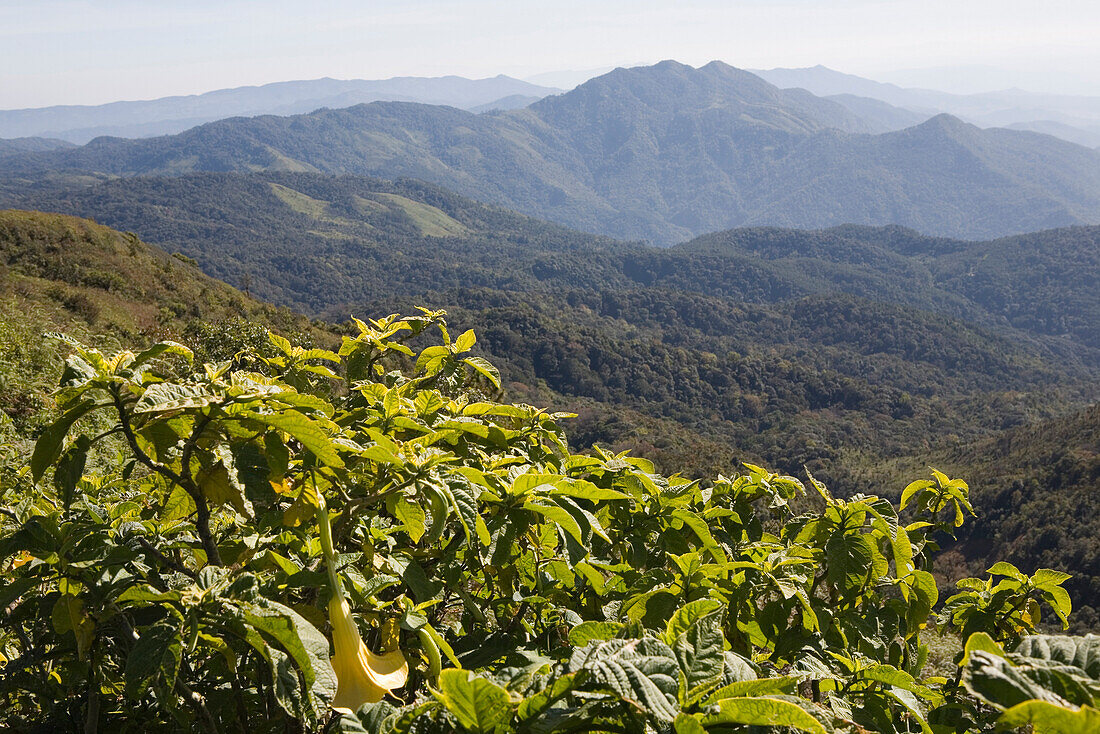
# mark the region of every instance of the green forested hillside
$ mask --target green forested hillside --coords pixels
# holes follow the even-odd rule
[[[822,227],[849,223],[906,225],[928,233],[983,238],[1059,226],[1100,222],[1100,153],[1044,135],[1008,130],[981,130],[944,114],[905,130],[879,135],[859,134],[860,121],[843,106],[799,90],[780,90],[753,75],[716,62],[699,69],[665,61],[653,67],[620,69],[521,110],[475,114],[448,107],[402,103],[379,103],[294,116],[223,119],[173,136],[144,140],[98,139],[76,150],[7,156],[0,164],[0,192],[10,197],[51,175],[171,175],[199,171],[305,171],[422,178],[467,195],[587,231],[668,244],[705,232],[743,225]]]
[[[1001,557],[1024,567],[1057,564],[1074,573],[1067,585],[1079,605],[1075,618],[1080,628],[1096,630],[1100,625],[1100,491],[1100,405],[1094,405],[1079,412],[1051,420],[1020,426],[967,444],[933,452],[917,461],[911,458],[878,466],[875,478],[918,469],[928,462],[947,471],[964,471],[969,478],[974,505],[984,509],[943,559],[947,573],[978,572]]]
[[[899,491],[882,485],[882,468],[901,456],[915,470],[949,450],[1074,410],[1097,399],[1100,361],[1088,318],[1059,320],[1056,315],[1095,313],[1096,228],[1073,228],[984,243],[928,238],[901,228],[845,227],[812,232],[772,229],[736,230],[708,235],[674,248],[660,249],[596,238],[485,206],[423,183],[303,174],[198,174],[172,178],[119,180],[53,197],[51,207],[90,215],[196,259],[207,271],[262,296],[338,323],[352,314],[408,312],[421,303],[448,308],[455,322],[479,328],[479,348],[499,365],[510,395],[535,404],[553,404],[578,412],[571,434],[579,447],[599,443],[648,455],[662,468],[702,476],[753,459],[796,474],[805,466],[840,490]],[[999,533],[1017,509],[1010,496],[998,494],[989,532]],[[954,473],[981,482],[963,464]],[[971,544],[970,557],[986,558]]]
[[[0,138],[0,155],[11,153],[39,152],[76,147],[71,143],[60,139],[39,137],[14,137],[12,138]]]
[[[772,303],[807,295],[842,293],[934,312],[991,328],[1011,326],[1046,340],[1046,347],[1074,352],[1067,359],[1095,363],[1100,302],[1090,284],[1100,279],[1100,227],[1066,228],[988,242],[931,238],[903,228],[847,226],[811,231],[755,227],[712,233],[667,250],[590,236],[479,203],[421,182],[286,173],[282,174],[194,174],[176,177],[120,179],[96,185],[25,194],[25,206],[91,217],[196,259],[207,272],[234,284],[246,278],[257,295],[310,312],[336,315],[366,300],[466,286],[524,290],[651,288],[694,292],[741,301]]]
[[[630,731],[677,723],[693,732],[767,724],[816,734],[908,731],[958,719],[969,734],[1007,723],[1054,721],[1057,734],[1091,731],[1093,665],[1061,658],[1095,649],[1095,637],[1035,637],[1041,620],[1095,626],[1100,567],[1091,517],[1100,473],[1097,408],[1056,416],[1095,396],[1096,366],[1057,353],[1058,342],[837,292],[759,303],[626,281],[613,289],[489,287],[394,293],[361,309],[376,314],[421,298],[453,304],[450,330],[437,313],[346,324],[338,354],[333,334],[284,309],[266,306],[129,234],[66,215],[0,211],[0,498],[0,572],[8,617],[0,633],[0,723],[14,729],[188,730],[246,718],[258,730],[401,731],[400,716],[431,732],[483,732],[484,716],[500,731],[557,730],[565,719]],[[363,201],[392,203],[426,240],[478,245],[474,217],[408,184],[377,184]],[[339,218],[338,209],[285,183],[253,179],[310,219]],[[650,461],[587,447],[631,448],[701,478],[661,475]],[[500,383],[512,399],[577,408],[577,419],[495,400]],[[957,469],[975,488],[940,473],[905,486],[923,460]],[[579,236],[575,247],[613,258],[635,249]],[[760,456],[804,479],[736,462]],[[41,337],[58,328],[106,350]],[[1022,568],[980,568],[1002,553]],[[70,352],[63,389],[46,396],[61,377],[61,351]],[[1019,669],[1013,688],[999,684],[1009,664]],[[1044,706],[1018,705],[1021,685]],[[953,535],[962,541],[939,555],[935,545]],[[500,373],[481,354],[508,356]],[[979,577],[951,584],[973,566]],[[228,360],[196,369],[191,360]]]

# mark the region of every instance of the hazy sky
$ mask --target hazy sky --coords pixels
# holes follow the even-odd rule
[[[399,0],[311,0],[307,2],[235,0],[0,0],[0,108],[97,103],[203,92],[218,88],[327,76],[339,78],[383,78],[400,75],[527,76],[547,71],[591,68],[672,58],[696,66],[716,58],[746,68],[823,65],[877,79],[955,85],[960,92],[1015,84],[1023,88],[1100,95],[1100,3],[1090,0],[680,0],[671,3],[636,0]],[[970,69],[901,75],[896,71],[961,66]]]

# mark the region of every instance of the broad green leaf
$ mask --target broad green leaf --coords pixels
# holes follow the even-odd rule
[[[1006,711],[998,718],[998,726],[1005,728],[1018,728],[1030,725],[1034,734],[1094,734],[1100,731],[1100,710],[1087,706],[1078,709],[1038,700],[1022,702]]]
[[[1021,572],[1013,565],[1003,561],[1001,561],[994,564],[986,573],[993,575],[1007,576],[1017,581],[1024,582],[1028,580],[1027,576]]]
[[[708,727],[723,724],[741,724],[765,726],[789,727],[813,734],[828,734],[822,723],[798,705],[784,700],[765,697],[725,698],[717,703],[718,711],[703,717],[703,724]]]
[[[472,348],[476,342],[476,335],[472,329],[463,333],[456,338],[454,344],[455,353],[460,353],[465,352]]]
[[[218,463],[206,469],[198,475],[197,482],[204,497],[210,501],[213,506],[230,505],[239,512],[247,517],[252,517],[254,513],[251,503],[245,495],[244,488],[236,479],[234,470],[233,476],[222,462]]]
[[[924,490],[936,486],[931,480],[917,480],[907,485],[902,494],[900,502],[900,509],[905,509],[909,503],[913,496]]]
[[[970,655],[973,650],[980,650],[995,656],[1002,657],[1006,657],[1005,652],[1001,646],[986,633],[982,632],[978,632],[971,635],[967,640],[964,646],[964,654],[959,666],[966,666],[970,664]]]
[[[392,510],[396,518],[403,524],[404,528],[414,543],[418,543],[426,531],[426,517],[423,509],[415,500],[402,496],[396,496],[393,505]]]
[[[870,542],[864,534],[856,532],[838,533],[833,534],[827,542],[825,547],[828,581],[842,592],[858,591],[872,581],[875,553]]]
[[[506,690],[492,682],[469,671],[460,669],[446,669],[441,672],[438,680],[439,690],[432,693],[458,721],[463,728],[476,734],[490,734],[504,730],[512,716],[511,702]]]
[[[574,647],[583,647],[592,641],[603,641],[613,639],[624,626],[616,622],[586,621],[572,628],[569,633],[569,642]]]
[[[576,683],[576,676],[572,674],[554,677],[547,687],[523,700],[519,705],[517,711],[518,718],[522,722],[527,722],[547,710],[547,708],[571,690]]]
[[[131,698],[139,698],[150,681],[155,681],[170,691],[173,686],[179,669],[182,653],[181,629],[175,625],[167,623],[159,623],[143,630],[140,636],[127,656],[125,672],[126,695]]]
[[[923,698],[928,699],[935,698],[935,693],[929,688],[919,683],[911,675],[888,664],[877,664],[860,670],[853,676],[854,680],[872,681],[889,685],[896,688],[914,693]]]
[[[194,356],[192,351],[184,345],[170,341],[163,341],[146,349],[138,354],[131,365],[131,369],[136,369],[150,360],[155,359],[165,354],[174,354],[183,358],[190,364],[193,360]]]
[[[491,541],[483,520],[480,515],[480,511],[474,487],[462,480],[452,480],[439,487],[449,501],[465,531],[468,542],[472,544],[479,542],[484,546],[488,546]]]
[[[720,546],[715,541],[710,531],[707,521],[688,509],[676,509],[672,511],[672,516],[690,528],[699,540],[703,548],[707,549],[718,563],[722,563],[728,560]]]
[[[605,642],[595,642],[586,647],[575,650],[570,660],[569,667],[571,672],[587,671],[591,681],[612,692],[663,722],[671,722],[678,714],[679,665],[671,648],[656,638],[649,638],[625,640],[616,638]]]
[[[147,388],[134,408],[136,414],[173,412],[188,409],[205,407],[222,399],[221,395],[212,392],[208,386],[204,385],[157,383]]]
[[[678,714],[673,723],[673,729],[676,734],[706,734],[706,730],[700,722],[699,717],[690,715],[683,713]]]
[[[64,439],[73,424],[79,419],[98,406],[90,399],[81,402],[67,411],[52,424],[43,431],[36,443],[30,462],[33,480],[37,482],[41,479],[47,468],[55,462],[62,453]]]
[[[537,513],[556,524],[572,536],[577,541],[583,543],[582,531],[576,519],[565,509],[553,502],[533,499],[529,499],[522,506],[526,509]]]
[[[298,441],[322,463],[334,467],[342,467],[344,463],[338,454],[332,441],[316,422],[297,412],[273,413],[261,413],[247,410],[241,417],[267,425],[282,431]]]
[[[677,609],[667,624],[663,637],[666,644],[672,644],[692,625],[715,612],[723,606],[722,602],[714,599],[700,599],[691,602]]]
[[[985,651],[976,649],[969,652],[969,666],[964,669],[962,681],[969,691],[983,701],[1000,709],[1006,709],[1032,699],[1043,700],[1061,705],[1068,704],[1066,699],[1043,684],[1052,682],[1051,677],[1044,671],[1040,676],[1045,680],[1035,680],[1035,669],[1020,668],[1007,659]]]
[[[679,692],[680,703],[686,707],[694,704],[708,693],[722,684],[725,660],[723,653],[724,640],[721,628],[719,615],[713,613],[695,620],[676,638],[672,645],[681,670],[681,684]]]
[[[1031,578],[1033,585],[1041,589],[1049,589],[1060,586],[1066,581],[1073,577],[1071,574],[1049,569],[1038,569]]]
[[[314,712],[319,715],[326,710],[329,702],[335,696],[337,680],[329,659],[329,642],[312,624],[292,609],[271,600],[264,599],[255,603],[237,602],[243,622],[278,643],[283,650],[290,655],[301,672]]]
[[[73,502],[75,490],[82,477],[86,466],[88,451],[92,443],[87,437],[81,434],[63,454],[56,464],[53,479],[54,484],[62,498],[63,506],[69,508]]]
[[[770,694],[786,694],[791,693],[801,679],[801,676],[783,676],[774,678],[762,678],[753,680],[737,681],[724,686],[713,692],[706,698],[706,706],[717,704],[721,699],[744,697],[758,697]]]
[[[1014,656],[1026,657],[1038,661],[1048,661],[1077,668],[1090,679],[1100,682],[1100,636],[1090,634],[1085,636],[1043,635],[1035,635],[1024,637],[1012,652]]]
[[[590,482],[582,480],[559,480],[554,483],[549,493],[553,495],[562,495],[597,502],[611,501],[629,499],[629,495],[613,489],[598,487]]]
[[[500,375],[496,367],[486,360],[480,357],[468,357],[462,361],[490,381],[495,387],[500,388]]]

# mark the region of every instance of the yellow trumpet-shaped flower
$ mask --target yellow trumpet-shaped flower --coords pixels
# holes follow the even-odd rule
[[[331,661],[337,680],[337,691],[332,703],[333,708],[356,710],[364,704],[379,702],[389,692],[405,685],[408,679],[408,663],[399,649],[380,655],[373,653],[362,640],[345,597],[336,569],[330,522],[323,496],[316,492],[316,510],[321,543],[332,591],[328,607],[335,653]]]
[[[338,689],[332,704],[334,708],[347,708],[354,711],[364,704],[378,702],[390,691],[400,688],[407,682],[409,669],[404,655],[398,650],[380,655],[373,653],[362,640],[351,614],[350,607],[345,599],[334,596],[329,603],[329,614],[332,627],[335,653],[331,660],[338,682]]]

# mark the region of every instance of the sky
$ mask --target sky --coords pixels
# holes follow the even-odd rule
[[[546,72],[648,63],[671,58],[697,67],[715,58],[745,69],[820,65],[880,80],[968,93],[1015,86],[1036,91],[1100,95],[1100,4],[1092,0],[733,0],[553,0],[312,0],[305,2],[262,0],[0,0],[0,109],[144,99],[295,79],[457,75],[478,78],[502,73],[522,78]]]

